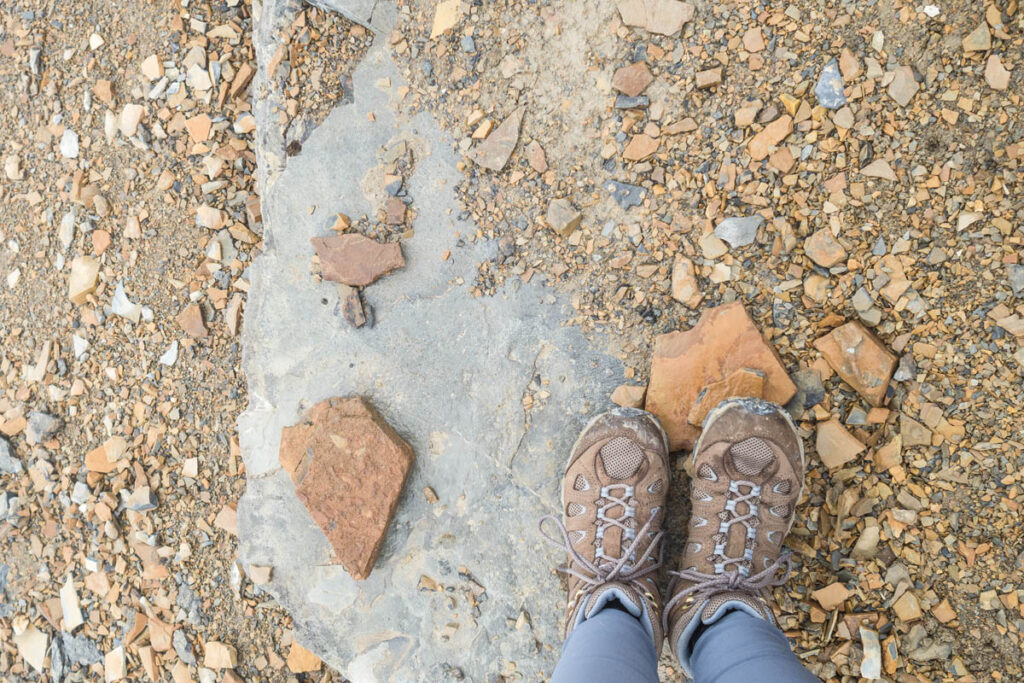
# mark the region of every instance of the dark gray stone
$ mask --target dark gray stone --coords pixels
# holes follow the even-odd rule
[[[15,475],[19,474],[23,471],[23,467],[20,461],[13,453],[13,449],[8,441],[0,436],[0,473]]]
[[[917,375],[916,363],[912,354],[908,353],[901,356],[896,370],[893,376],[893,380],[899,382],[907,381],[913,379]]]
[[[200,598],[192,588],[187,583],[181,582],[178,585],[178,591],[176,601],[177,606],[186,612],[186,620],[193,625],[200,626],[207,622],[207,618],[202,609],[202,602]]]
[[[765,223],[765,219],[759,215],[745,217],[732,217],[724,219],[716,226],[714,233],[718,238],[728,243],[732,248],[736,248],[749,245],[755,241],[759,230]]]
[[[1007,267],[1008,281],[1014,296],[1020,297],[1024,295],[1024,265],[1010,264]]]
[[[55,683],[62,683],[69,669],[69,665],[64,650],[63,640],[60,638],[53,638],[50,644],[49,652],[52,682]]]
[[[197,662],[191,645],[186,637],[183,629],[176,629],[173,633],[172,640],[172,644],[175,651],[183,662],[188,665],[193,665]]]
[[[823,68],[814,90],[819,103],[823,106],[832,110],[839,109],[848,102],[843,89],[843,83],[837,60],[833,58]]]
[[[650,103],[649,97],[645,95],[635,96],[620,95],[616,97],[614,105],[615,109],[625,110],[630,109],[645,109],[649,107]]]
[[[801,410],[809,409],[821,403],[825,397],[825,391],[821,377],[817,370],[809,369],[798,371],[792,374],[791,378],[798,389],[789,405],[797,407]]]
[[[642,187],[613,180],[605,181],[604,186],[619,206],[625,209],[640,205],[645,197],[647,191]]]
[[[85,667],[87,667],[103,661],[103,655],[94,641],[83,635],[74,636],[66,632],[61,631],[60,635],[65,655],[69,662]]]
[[[60,430],[63,425],[63,421],[59,418],[39,411],[32,411],[29,415],[26,430],[26,435],[29,441],[36,443],[42,443],[49,440]]]

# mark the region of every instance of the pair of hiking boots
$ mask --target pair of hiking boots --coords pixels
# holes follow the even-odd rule
[[[567,552],[568,597],[565,634],[614,600],[643,622],[659,654],[666,636],[686,675],[691,675],[689,660],[694,635],[730,610],[739,609],[775,624],[767,589],[784,583],[790,573],[790,560],[782,545],[792,525],[804,478],[803,444],[790,417],[781,407],[763,400],[738,398],[727,400],[709,413],[692,456],[691,512],[686,543],[679,569],[672,572],[666,601],[659,590],[658,574],[663,562],[665,509],[671,476],[667,438],[653,414],[633,409],[618,409],[595,418],[581,433],[567,464],[563,488],[563,517],[546,516],[545,521],[557,523],[561,538],[544,535]]]

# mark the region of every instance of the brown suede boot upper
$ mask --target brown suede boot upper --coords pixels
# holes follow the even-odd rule
[[[701,624],[711,624],[730,609],[739,609],[774,623],[775,619],[764,590],[784,582],[789,573],[788,554],[784,555],[781,547],[793,523],[795,507],[801,495],[804,473],[803,445],[789,416],[780,406],[758,399],[729,399],[710,412],[705,421],[702,436],[694,448],[691,497],[692,507],[688,538],[681,564],[670,588],[665,621],[670,644],[688,676],[691,641]]]
[[[654,417],[644,411],[619,409],[597,417],[581,434],[567,465],[563,486],[562,540],[548,539],[567,550],[568,597],[565,622],[565,637],[579,623],[593,615],[612,597],[639,616],[651,635],[656,649],[660,653],[663,640],[660,593],[657,584],[657,572],[661,564],[662,528],[669,482],[667,439]],[[542,522],[559,520],[549,515]]]

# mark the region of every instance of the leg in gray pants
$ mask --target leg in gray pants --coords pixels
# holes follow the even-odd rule
[[[741,611],[730,611],[703,631],[694,644],[690,658],[695,683],[815,683],[820,680],[808,671],[793,653],[785,636],[773,624]],[[550,683],[658,683],[657,664],[658,658],[649,636],[638,619],[618,609],[603,609],[576,627],[564,645],[562,655]]]

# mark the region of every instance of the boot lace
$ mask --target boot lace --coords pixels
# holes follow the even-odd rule
[[[712,556],[707,559],[713,563],[714,573],[709,574],[690,569],[669,572],[671,579],[668,594],[672,594],[679,581],[686,581],[692,584],[673,596],[667,603],[663,612],[663,620],[667,630],[670,613],[675,606],[690,596],[698,594],[705,598],[728,592],[739,592],[753,595],[763,600],[765,589],[783,585],[787,582],[792,572],[792,558],[788,551],[782,552],[778,558],[759,572],[751,576],[750,571],[756,539],[756,528],[759,522],[758,512],[762,487],[750,481],[734,480],[730,485],[718,532],[715,536],[716,543]],[[743,555],[736,557],[729,557],[724,553],[731,526],[739,524],[746,528],[746,542]],[[735,508],[740,502],[747,505],[747,514],[739,514]]]
[[[567,566],[559,567],[558,571],[579,578],[587,587],[584,592],[590,593],[607,583],[616,581],[628,584],[644,592],[638,581],[660,570],[663,561],[661,543],[664,533],[660,530],[650,538],[646,548],[638,559],[634,559],[641,542],[648,537],[648,532],[661,511],[656,511],[637,532],[622,521],[635,518],[635,508],[630,503],[633,487],[622,485],[610,485],[601,489],[601,498],[607,502],[598,510],[596,540],[601,541],[607,528],[617,527],[622,530],[624,539],[633,538],[619,557],[612,557],[604,553],[603,544],[599,542],[593,563],[574,548],[564,522],[554,515],[545,515],[539,520],[538,527],[539,533],[548,543],[565,551],[570,560]],[[560,534],[560,538],[551,535],[544,529],[547,522],[554,523]],[[625,511],[620,518],[607,517],[608,510],[620,507]],[[658,555],[656,562],[648,562],[657,549]],[[624,490],[620,495],[613,494],[613,490]]]

